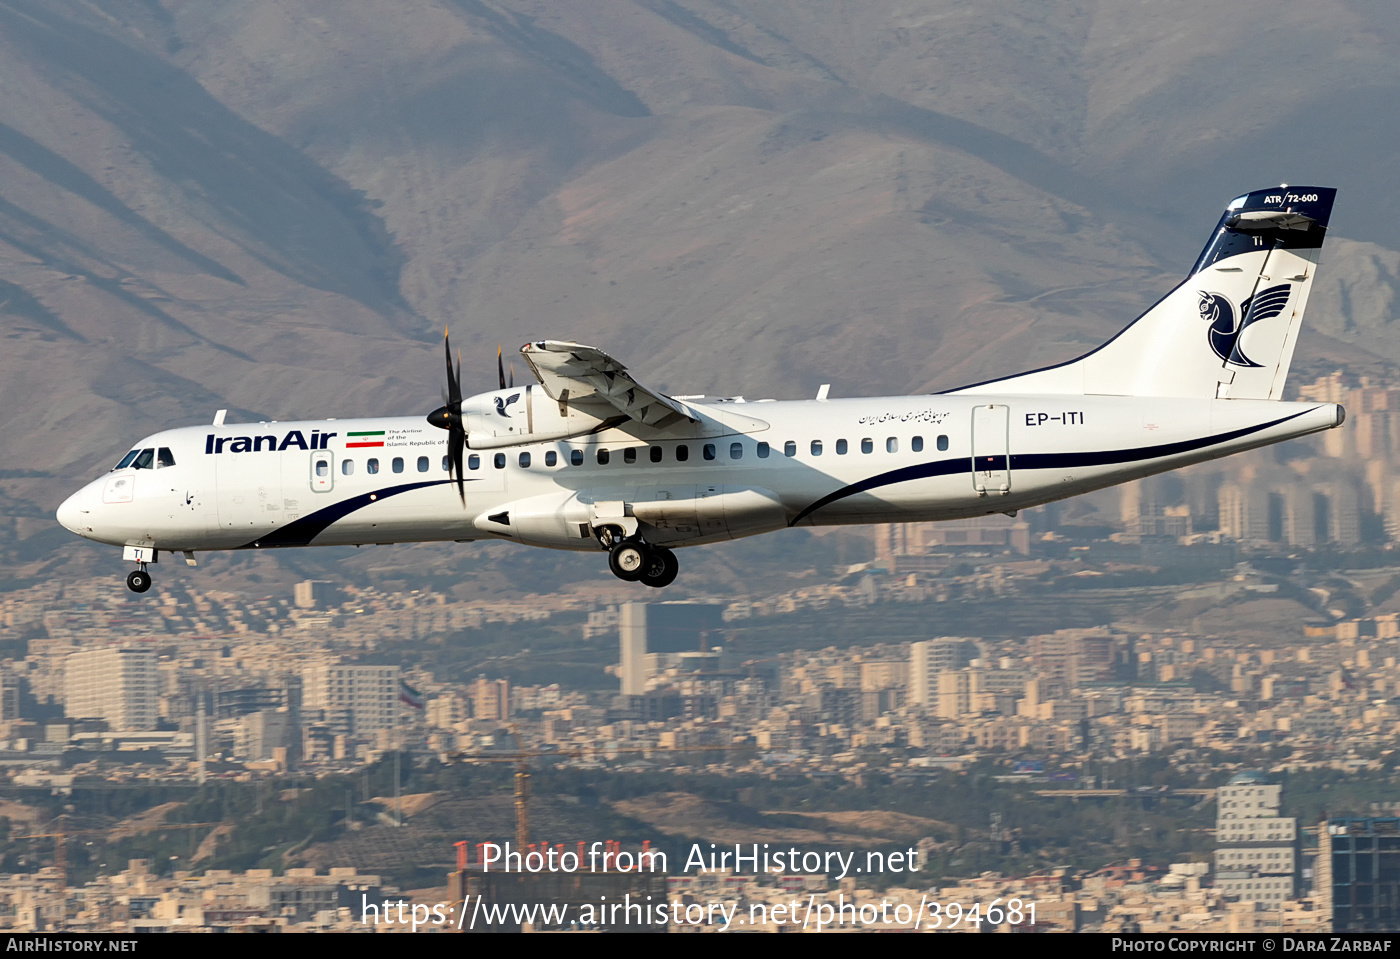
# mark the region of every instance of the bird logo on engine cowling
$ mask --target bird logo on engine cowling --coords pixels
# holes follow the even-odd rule
[[[519,399],[520,395],[518,392],[506,398],[498,396],[494,398],[497,413],[503,417],[510,417],[506,411],[506,407],[515,402]]]
[[[1241,320],[1237,323],[1235,309],[1223,294],[1198,291],[1198,310],[1202,319],[1209,323],[1207,334],[1209,344],[1216,355],[1229,364],[1251,368],[1259,368],[1263,365],[1249,358],[1240,347],[1243,331],[1255,323],[1278,316],[1283,313],[1291,292],[1290,285],[1285,283],[1265,290],[1245,300],[1240,309]]]

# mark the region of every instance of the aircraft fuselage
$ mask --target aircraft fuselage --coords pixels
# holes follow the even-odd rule
[[[64,527],[97,542],[172,551],[496,539],[561,549],[597,550],[594,528],[611,515],[632,517],[648,542],[667,547],[698,545],[792,526],[943,520],[1019,510],[1133,479],[1333,427],[1344,415],[1336,404],[1109,396],[918,396],[762,402],[691,401],[702,422],[658,431],[631,424],[568,440],[467,452],[463,503],[445,465],[446,435],[417,416],[182,427],[147,436],[134,449],[169,450],[174,466],[116,469],[73,494],[57,513]]]

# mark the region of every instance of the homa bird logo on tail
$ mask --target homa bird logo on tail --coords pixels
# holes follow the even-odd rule
[[[1237,325],[1233,306],[1223,294],[1198,291],[1198,308],[1201,318],[1209,324],[1207,335],[1212,351],[1225,362],[1242,367],[1259,368],[1263,366],[1246,356],[1240,347],[1240,338],[1245,329],[1257,322],[1278,316],[1283,313],[1291,292],[1290,285],[1285,283],[1265,290],[1244,301],[1241,308],[1242,319]]]

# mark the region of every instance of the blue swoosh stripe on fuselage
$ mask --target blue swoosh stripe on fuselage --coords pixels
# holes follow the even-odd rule
[[[372,503],[393,496],[419,489],[453,483],[454,479],[446,479],[406,484],[368,492],[337,502],[298,519],[236,549],[309,546],[312,540],[335,522]],[[467,482],[475,481],[468,477]]]
[[[1310,412],[1304,411],[1262,424],[1197,439],[1124,450],[1112,450],[1077,453],[1044,453],[1010,454],[1010,470],[1039,470],[1109,465],[1153,459],[1188,452],[1235,439],[1264,430]],[[892,470],[844,487],[817,500],[801,511],[787,525],[794,526],[813,512],[841,499],[881,487],[914,480],[972,471],[969,455]],[[1006,456],[991,457],[991,468],[1005,468]]]

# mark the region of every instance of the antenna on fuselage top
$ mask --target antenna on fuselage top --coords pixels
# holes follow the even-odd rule
[[[216,411],[212,426],[220,426],[224,425],[227,412],[227,409],[220,409]]]

